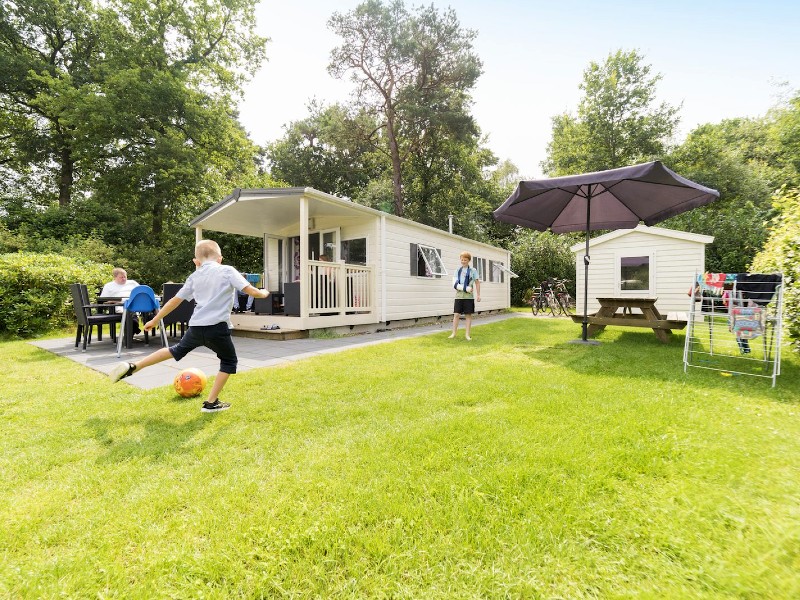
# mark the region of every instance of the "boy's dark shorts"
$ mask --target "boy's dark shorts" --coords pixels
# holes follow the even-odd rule
[[[474,299],[455,299],[454,304],[454,313],[461,314],[474,314]]]
[[[168,348],[175,360],[179,361],[191,351],[200,346],[204,346],[215,352],[220,361],[220,372],[231,374],[236,374],[238,361],[235,349],[227,323],[222,322],[215,325],[207,326],[190,326],[185,334],[177,344]]]

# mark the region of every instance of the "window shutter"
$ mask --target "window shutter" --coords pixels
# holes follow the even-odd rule
[[[411,243],[410,246],[410,276],[418,276],[418,248],[417,244]]]

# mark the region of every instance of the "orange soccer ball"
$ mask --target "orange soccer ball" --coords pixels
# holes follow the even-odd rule
[[[180,372],[174,379],[174,388],[179,395],[185,398],[193,397],[199,395],[203,390],[207,382],[207,378],[204,372],[197,368],[189,368]]]

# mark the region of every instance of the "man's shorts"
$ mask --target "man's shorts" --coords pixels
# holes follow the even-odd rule
[[[219,371],[224,373],[233,374],[237,372],[238,359],[231,337],[230,329],[225,321],[215,325],[207,326],[190,326],[178,344],[168,347],[175,361],[179,361],[197,347],[204,346],[215,352],[220,361]]]
[[[474,313],[474,299],[455,299],[454,304],[454,313],[461,314],[470,314]]]

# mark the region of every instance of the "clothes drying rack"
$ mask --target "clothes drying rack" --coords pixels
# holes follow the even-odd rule
[[[783,304],[783,274],[727,274],[697,273],[690,289],[691,296],[683,359],[685,373],[691,367],[719,371],[726,376],[751,376],[771,379],[773,388],[780,371],[781,343]]]

